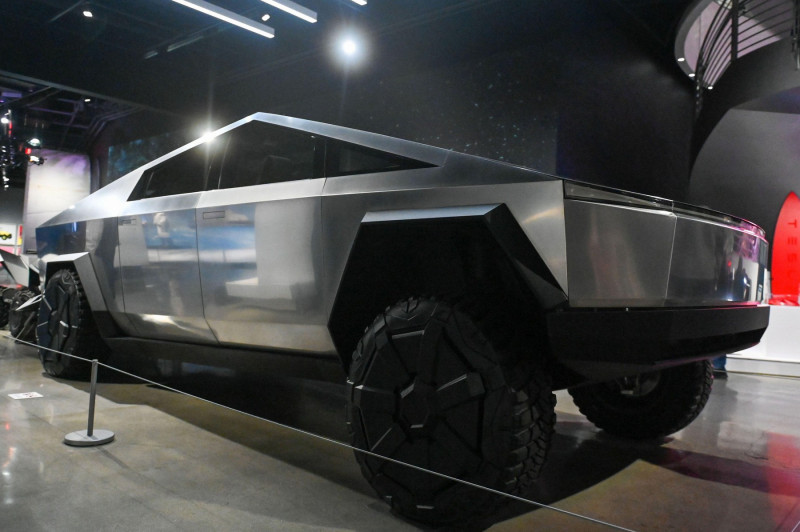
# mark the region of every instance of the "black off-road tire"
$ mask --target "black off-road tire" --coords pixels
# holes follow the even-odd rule
[[[9,331],[12,336],[20,340],[30,341],[35,338],[36,309],[19,311],[18,308],[30,299],[36,295],[32,290],[19,290],[13,296],[9,308]]]
[[[63,269],[56,272],[47,282],[43,298],[40,304],[37,336],[39,347],[39,356],[45,371],[52,376],[70,378],[88,378],[91,368],[90,363],[44,349],[45,347],[91,360],[95,358],[102,362],[108,358],[109,352],[108,348],[99,336],[87,299],[77,274],[69,269]]]
[[[635,439],[648,439],[661,438],[685,428],[700,414],[708,399],[712,388],[713,378],[712,367],[710,361],[700,361],[605,383],[593,384],[569,389],[570,394],[581,412],[597,427],[613,435]]]
[[[520,353],[511,342],[491,336],[490,316],[474,317],[480,311],[426,297],[404,300],[379,314],[358,343],[349,373],[347,415],[348,426],[355,447],[476,484],[511,493],[518,493],[537,477],[545,461],[555,424],[555,400],[547,374],[532,363],[537,353]],[[411,520],[434,525],[458,525],[491,513],[504,498],[494,494],[356,451],[362,472],[381,498],[387,501],[394,511]]]
[[[16,290],[13,288],[7,288],[0,291],[0,328],[4,327],[9,324],[10,308],[10,298]],[[8,296],[9,300],[5,301]]]

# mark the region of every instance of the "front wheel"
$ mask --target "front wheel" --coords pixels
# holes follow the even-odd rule
[[[477,319],[460,306],[429,298],[415,298],[402,301],[378,315],[361,339],[354,354],[348,381],[348,424],[355,447],[476,484],[516,494],[538,475],[546,457],[555,424],[554,399],[547,375],[532,362],[539,353],[520,355],[503,341],[486,333],[488,318]],[[380,497],[389,502],[393,510],[412,520],[438,525],[456,525],[492,512],[499,499],[496,495],[373,456],[355,452],[363,473]]]
[[[597,427],[617,436],[638,439],[649,439],[663,437],[685,428],[700,414],[710,395],[713,379],[710,361],[699,361],[692,363],[619,379],[613,381],[572,388],[568,390],[579,410]]]
[[[109,353],[107,347],[99,336],[87,299],[77,273],[67,269],[63,269],[56,272],[47,282],[43,298],[40,304],[37,331],[40,359],[45,371],[52,376],[74,378],[87,378],[92,367],[87,362],[67,356],[61,353],[78,356],[88,359],[106,360]]]

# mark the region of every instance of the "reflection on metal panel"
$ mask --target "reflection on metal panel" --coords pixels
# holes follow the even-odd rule
[[[139,334],[150,338],[210,342],[216,341],[205,320],[203,312],[197,249],[195,208],[199,193],[129,202],[118,220],[118,230],[125,311],[135,326]]]
[[[725,226],[679,216],[676,232],[667,304],[672,305],[749,302],[762,299],[758,287],[763,284],[763,271],[759,263],[766,242],[752,234],[733,230]]]
[[[321,291],[322,260],[321,245],[320,196],[324,180],[318,179],[206,192],[197,213],[199,253],[206,319],[220,342],[227,344],[323,353],[333,353],[333,345],[327,330]]]
[[[661,306],[666,296],[673,236],[677,217],[669,212],[643,209],[572,200],[566,200],[565,207],[568,240],[567,245],[569,285],[569,297],[571,306]]]
[[[758,302],[762,300],[767,244],[761,237],[739,226],[662,210],[643,209],[577,200],[567,200],[565,209],[568,234],[569,301],[572,307],[615,307],[716,306]]]

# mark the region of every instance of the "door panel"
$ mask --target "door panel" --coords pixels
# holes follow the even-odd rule
[[[204,317],[197,248],[197,236],[195,208],[201,192],[128,202],[118,221],[118,225],[125,311],[141,336],[158,339],[209,342],[216,341]]]
[[[221,343],[317,353],[335,353],[328,331],[322,298],[322,279],[320,200],[324,179],[302,180],[205,192],[197,211],[198,240],[203,299],[208,323]]]

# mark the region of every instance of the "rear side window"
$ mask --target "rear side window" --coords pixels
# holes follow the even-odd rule
[[[432,167],[434,165],[378,150],[340,141],[328,140],[326,159],[326,176],[331,177],[412,169]]]
[[[219,188],[231,188],[299,180],[321,177],[321,158],[318,147],[320,141],[311,134],[260,122],[251,122],[233,131],[226,150],[219,181]]]
[[[207,177],[213,158],[213,151],[211,146],[217,143],[218,139],[213,142],[205,143],[177,155],[145,172],[129,198],[129,201],[157,197],[195,192],[205,190]]]

